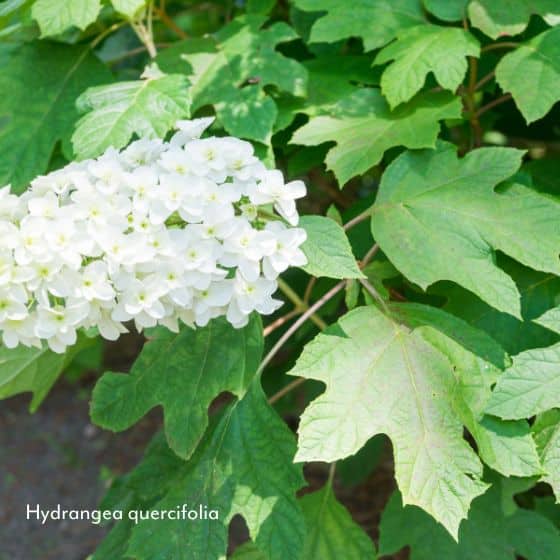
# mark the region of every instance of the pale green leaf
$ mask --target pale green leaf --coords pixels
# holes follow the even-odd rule
[[[500,486],[496,483],[489,492],[473,501],[468,519],[461,525],[458,543],[453,541],[443,528],[421,510],[412,506],[403,507],[401,497],[398,492],[393,495],[383,513],[380,528],[380,553],[386,555],[395,553],[407,545],[411,548],[410,560],[516,560],[516,553],[529,560],[550,560],[560,556],[560,533],[549,520],[535,512],[514,507],[513,515],[506,515],[500,505]]]
[[[434,307],[417,304],[391,304],[390,309],[397,317],[409,327],[417,329],[425,339],[447,357],[454,367],[459,379],[459,387],[455,392],[453,401],[456,411],[476,442],[479,454],[483,461],[495,470],[507,476],[525,477],[538,475],[542,473],[541,465],[528,423],[524,420],[506,421],[483,414],[491,394],[491,388],[504,369],[510,362],[509,358],[498,344],[486,334],[472,327],[461,320]]]
[[[535,37],[512,52],[503,57],[496,67],[496,80],[503,90],[511,93],[516,104],[528,123],[535,121],[545,116],[556,102],[560,100],[560,27],[556,27]]]
[[[156,331],[155,338],[147,342],[129,374],[105,373],[94,389],[91,408],[92,421],[105,428],[120,431],[127,429],[154,407],[160,405],[164,408],[165,431],[169,445],[179,456],[188,457],[200,441],[208,424],[208,406],[222,392],[228,391],[239,397],[243,396],[258,367],[262,351],[262,325],[255,315],[246,328],[235,329],[223,319],[212,320],[207,327],[194,329],[184,327],[178,335],[163,328]]]
[[[471,152],[461,160],[450,145],[440,144],[436,151],[408,152],[400,156],[387,168],[382,179],[372,218],[372,233],[385,254],[404,275],[424,289],[438,280],[451,280],[468,289],[499,310],[520,317],[519,293],[513,280],[495,264],[495,251],[500,250],[526,265],[538,270],[560,274],[558,252],[560,233],[556,221],[560,206],[558,202],[518,183],[499,193],[494,190],[495,186],[515,173],[519,166],[523,152],[509,148],[483,148]]]
[[[551,25],[557,24],[560,17],[560,6],[556,0],[472,0],[468,7],[468,14],[473,26],[478,28],[493,39],[504,36],[519,34],[525,30],[529,22],[531,15],[536,14],[541,16]]]
[[[101,10],[101,5],[100,0],[65,0],[61,2],[60,0],[36,0],[32,8],[32,16],[38,23],[41,30],[41,37],[57,35],[72,27],[76,27],[82,30],[95,21]]]
[[[552,486],[556,499],[556,503],[560,503],[560,410],[554,409],[539,416],[532,427],[535,439],[544,469],[546,474],[543,476],[543,480]]]
[[[165,75],[158,78],[151,78],[135,81],[126,81],[106,86],[99,86],[86,90],[77,100],[78,107],[82,113],[87,113],[78,121],[72,140],[75,153],[81,159],[98,156],[110,147],[123,148],[131,139],[134,134],[144,138],[162,137],[173,127],[177,120],[189,116],[190,102],[187,77],[180,75]]]
[[[533,320],[533,322],[542,326],[556,333],[560,334],[560,306],[558,306],[553,308],[549,309],[541,315]]]
[[[9,93],[0,97],[0,186],[10,182],[15,192],[21,192],[28,182],[46,170],[56,143],[62,141],[64,147],[69,141],[78,113],[75,107],[76,99],[87,87],[112,80],[110,72],[91,52],[88,47],[80,46],[60,45],[53,43],[34,42],[18,48],[7,57],[0,74],[0,90]]]
[[[439,121],[443,119],[459,117],[461,110],[459,99],[445,92],[420,95],[409,103],[391,112],[386,101],[377,89],[361,89],[343,99],[333,110],[330,116],[318,116],[296,131],[290,143],[310,146],[333,141],[338,145],[329,151],[326,160],[327,167],[333,170],[341,187],[353,177],[363,173],[380,161],[385,151],[396,146],[404,146],[410,148],[434,147],[440,129]]]
[[[289,374],[322,381],[326,386],[326,391],[309,405],[301,417],[297,461],[334,461],[355,453],[374,435],[385,432],[393,442],[396,479],[407,503],[419,505],[438,520],[456,537],[460,520],[466,517],[470,502],[487,487],[480,479],[482,466],[474,452],[462,437],[462,424],[452,405],[452,397],[458,386],[452,364],[418,333],[395,323],[374,307],[370,306],[356,309],[343,316],[338,322],[307,345]]]
[[[138,15],[142,9],[146,4],[146,0],[111,0],[111,2],[117,12],[131,19]]]
[[[302,560],[339,560],[343,558],[347,560],[375,560],[377,556],[372,540],[354,521],[346,509],[337,500],[330,485],[327,485],[320,490],[303,496],[300,500],[306,524],[306,538]]]
[[[352,3],[351,10],[345,3],[338,0],[295,0],[295,4],[301,11],[328,12],[318,19],[311,29],[310,43],[324,42],[330,43],[351,37],[359,37],[363,39],[364,45],[366,51],[380,47],[392,40],[400,30],[420,24],[425,22],[420,0],[357,0]]]
[[[307,233],[307,239],[301,247],[309,262],[302,267],[311,276],[345,279],[343,278],[362,278],[363,276],[358,266],[347,237],[342,227],[330,218],[319,216],[303,216],[299,224]]]
[[[453,22],[462,20],[465,17],[469,0],[423,0],[423,4],[427,10],[441,20]]]
[[[513,365],[505,371],[498,381],[486,409],[488,413],[507,419],[527,418],[555,407],[560,407],[560,343],[547,348],[535,349],[528,350],[513,357]]]
[[[429,73],[433,73],[437,81],[444,89],[455,91],[464,79],[467,69],[467,56],[479,57],[481,47],[473,35],[466,31],[458,28],[424,24],[399,32],[396,41],[385,47],[376,57],[375,64],[383,64],[393,61],[384,71],[381,80],[381,90],[389,102],[390,106],[394,107],[410,99],[422,88]]]
[[[252,540],[269,560],[282,560],[299,557],[303,548],[304,521],[295,493],[304,483],[300,468],[292,463],[295,445],[292,433],[267,403],[256,377],[252,386],[241,400],[229,406],[221,414],[191,459],[185,464],[163,449],[161,440],[139,466],[116,488],[110,501],[116,509],[133,508],[173,511],[185,504],[193,510],[202,505],[219,512],[219,519],[200,519],[196,521],[166,519],[146,520],[132,526],[126,520],[117,524],[103,546],[105,550],[120,550],[123,557],[139,560],[192,560],[225,558],[228,541],[228,526],[233,516],[239,514],[244,517]],[[101,560],[121,557],[107,554],[95,556]]]

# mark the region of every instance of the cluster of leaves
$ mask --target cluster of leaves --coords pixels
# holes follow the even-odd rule
[[[115,482],[103,505],[115,509],[172,509],[181,504],[203,504],[219,510],[221,519],[189,523],[171,520],[119,521],[95,553],[93,559],[224,559],[228,546],[228,528],[233,515],[244,517],[251,540],[233,553],[234,559],[370,559],[411,546],[411,558],[551,559],[560,557],[560,533],[552,500],[560,501],[560,169],[556,102],[560,100],[560,6],[556,0],[360,0],[350,5],[342,0],[173,2],[133,0],[9,0],[0,5],[0,92],[0,182],[22,193],[31,178],[70,161],[99,155],[109,146],[122,147],[135,137],[164,136],[180,117],[216,115],[213,131],[250,139],[262,157],[283,167],[290,176],[305,176],[310,192],[302,225],[309,234],[304,248],[310,264],[287,274],[280,287],[294,307],[263,326],[257,316],[241,331],[218,319],[195,331],[185,328],[178,334],[155,329],[128,374],[105,372],[92,393],[92,422],[113,431],[125,430],[156,406],[163,407],[164,426],[135,470]],[[383,512],[378,547],[336,499],[332,483],[336,467],[374,442],[384,433],[392,444],[397,489]],[[33,391],[32,410],[40,404],[63,369],[93,341],[85,336],[65,357],[44,350],[0,349],[0,399],[25,391]],[[300,496],[303,462],[330,462],[330,478],[323,489]],[[294,389],[306,400],[296,439],[281,415],[302,412],[286,395]],[[224,392],[232,394],[228,405],[208,407]],[[374,459],[362,468],[375,469]]]

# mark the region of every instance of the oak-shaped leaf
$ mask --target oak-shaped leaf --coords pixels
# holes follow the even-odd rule
[[[162,405],[164,412],[165,431],[169,445],[179,455],[186,458],[192,453],[202,438],[208,424],[208,407],[221,392],[230,392],[239,398],[243,396],[258,367],[262,351],[262,327],[258,316],[254,315],[247,326],[241,329],[235,329],[224,319],[213,320],[206,327],[194,329],[184,327],[178,335],[163,328],[157,328],[152,339],[146,343],[129,374],[108,372],[104,374],[95,387],[91,405],[91,415],[93,422],[107,429],[119,432],[130,427],[155,406]]]
[[[532,349],[523,352],[513,357],[513,363],[498,380],[486,408],[487,413],[507,419],[528,418],[537,414],[560,406],[560,342],[549,347]]]
[[[524,31],[529,23],[530,17],[534,14],[541,16],[549,25],[557,25],[560,21],[560,7],[557,0],[510,0],[506,2],[493,0],[472,0],[468,7],[468,15],[473,26],[481,30],[491,38],[496,39],[503,36],[516,35]]]
[[[240,514],[245,520],[252,540],[268,560],[281,560],[301,557],[305,524],[295,492],[305,483],[300,468],[292,463],[295,443],[292,433],[267,402],[258,378],[254,378],[252,385],[242,399],[230,405],[218,415],[194,454],[187,462],[182,461],[167,449],[162,437],[156,441],[141,464],[114,488],[103,505],[119,509],[149,509],[159,511],[175,511],[185,504],[195,511],[200,507],[218,512],[218,519],[147,519],[135,525],[126,519],[118,523],[94,556],[95,560],[124,557],[145,560],[160,558],[168,560],[217,560],[225,558],[228,542],[228,526],[233,516]]]
[[[281,54],[277,49],[277,45],[298,39],[295,31],[284,22],[277,22],[261,30],[267,18],[260,15],[250,15],[236,18],[212,37],[199,40],[186,40],[175,45],[157,57],[163,71],[184,72],[188,75],[192,85],[193,111],[207,105],[213,106],[219,121],[229,134],[263,143],[269,143],[278,112],[273,96],[264,91],[272,86],[278,90],[297,97],[306,94],[307,71],[300,63]]]
[[[425,24],[404,30],[398,34],[397,39],[379,52],[375,60],[375,64],[383,64],[391,62],[384,71],[381,80],[381,90],[392,108],[411,99],[423,86],[430,71],[445,90],[455,91],[464,79],[467,69],[467,56],[478,57],[480,53],[480,46],[475,37],[467,31],[456,28]]]
[[[560,224],[556,218],[560,209],[560,202],[520,184],[513,184],[497,192],[495,187],[515,173],[519,167],[523,152],[510,148],[484,148],[473,151],[460,160],[451,145],[440,143],[436,150],[404,153],[392,162],[384,173],[372,215],[372,234],[388,258],[407,278],[424,289],[438,280],[450,280],[459,284],[501,311],[520,317],[520,296],[513,279],[496,265],[496,250],[501,251],[533,269],[560,274]]]
[[[100,0],[68,0],[61,2],[58,0],[36,0],[32,7],[32,15],[39,25],[41,32],[41,37],[57,35],[72,27],[76,27],[82,30],[95,21],[101,10],[101,4]]]
[[[344,2],[337,0],[296,0],[294,5],[301,10],[315,12],[326,12],[314,24],[311,30],[310,43],[324,42],[330,43],[351,37],[361,37],[366,51],[381,47],[395,37],[400,30],[425,23],[421,0],[358,0],[353,2],[350,10]]]
[[[538,35],[506,55],[501,59],[496,68],[496,80],[503,90],[511,93],[516,104],[528,124],[545,116],[556,102],[560,101],[560,27],[556,27]],[[560,17],[560,7],[558,11]]]
[[[334,461],[356,453],[374,434],[385,433],[391,439],[394,451],[396,480],[406,502],[421,506],[439,521],[456,537],[461,520],[466,517],[472,499],[484,492],[487,486],[481,481],[482,464],[462,436],[463,426],[452,402],[458,383],[453,367],[447,358],[423,338],[422,334],[390,319],[373,306],[356,308],[308,344],[289,374],[322,381],[326,386],[326,391],[309,405],[301,417],[296,461]]]
[[[77,123],[72,139],[74,150],[78,158],[82,159],[98,156],[110,147],[119,148],[126,146],[135,134],[144,138],[162,137],[175,125],[176,121],[189,116],[191,101],[188,87],[189,83],[185,75],[171,74],[147,78],[140,80],[119,82],[111,85],[88,88],[77,100],[78,109],[84,114]]]
[[[434,146],[440,129],[439,120],[459,117],[461,110],[459,99],[446,92],[421,94],[413,100],[391,112],[388,104],[378,89],[369,88],[358,90],[344,98],[327,115],[313,116],[309,122],[297,130],[290,143],[312,146],[328,142],[336,142],[336,146],[330,149],[326,158],[327,167],[333,170],[342,188],[351,178],[364,172],[381,161],[385,151],[393,147],[422,148]]]

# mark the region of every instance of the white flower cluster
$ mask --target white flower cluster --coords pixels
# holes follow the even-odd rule
[[[123,323],[133,320],[139,330],[161,324],[177,332],[179,319],[190,326],[204,326],[212,318],[224,315],[234,327],[245,326],[252,311],[270,315],[282,303],[271,296],[277,289],[276,277],[290,266],[305,265],[306,259],[299,246],[306,240],[305,230],[297,228],[298,216],[294,200],[305,195],[305,186],[300,180],[285,184],[281,172],[264,168],[249,143],[232,137],[199,138],[213,119],[179,121],[178,130],[170,141],[140,139],[121,151],[110,149],[99,158],[74,163],[33,181],[29,190],[19,197],[10,193],[10,186],[0,189],[0,328],[5,346],[40,345],[44,339],[54,352],[62,352],[76,341],[76,329],[96,327],[104,338],[113,340],[126,330]]]

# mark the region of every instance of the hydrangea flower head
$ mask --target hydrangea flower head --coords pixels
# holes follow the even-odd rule
[[[305,186],[300,180],[285,184],[280,170],[267,170],[254,154],[251,144],[233,137],[200,137],[213,120],[208,118],[178,122],[178,130],[169,141],[141,139],[120,151],[111,148],[98,158],[70,164],[64,168],[37,178],[20,198],[10,193],[9,187],[0,188],[0,330],[5,346],[48,344],[54,352],[62,352],[76,341],[77,329],[96,327],[105,339],[116,340],[126,330],[125,323],[133,321],[137,329],[163,325],[176,331],[181,321],[193,327],[206,325],[211,319],[223,315],[236,329],[246,325],[251,312],[272,314],[282,303],[272,297],[277,288],[277,276],[289,267],[307,263],[301,247],[307,236],[304,230],[296,227],[299,218],[294,200],[305,196]]]

